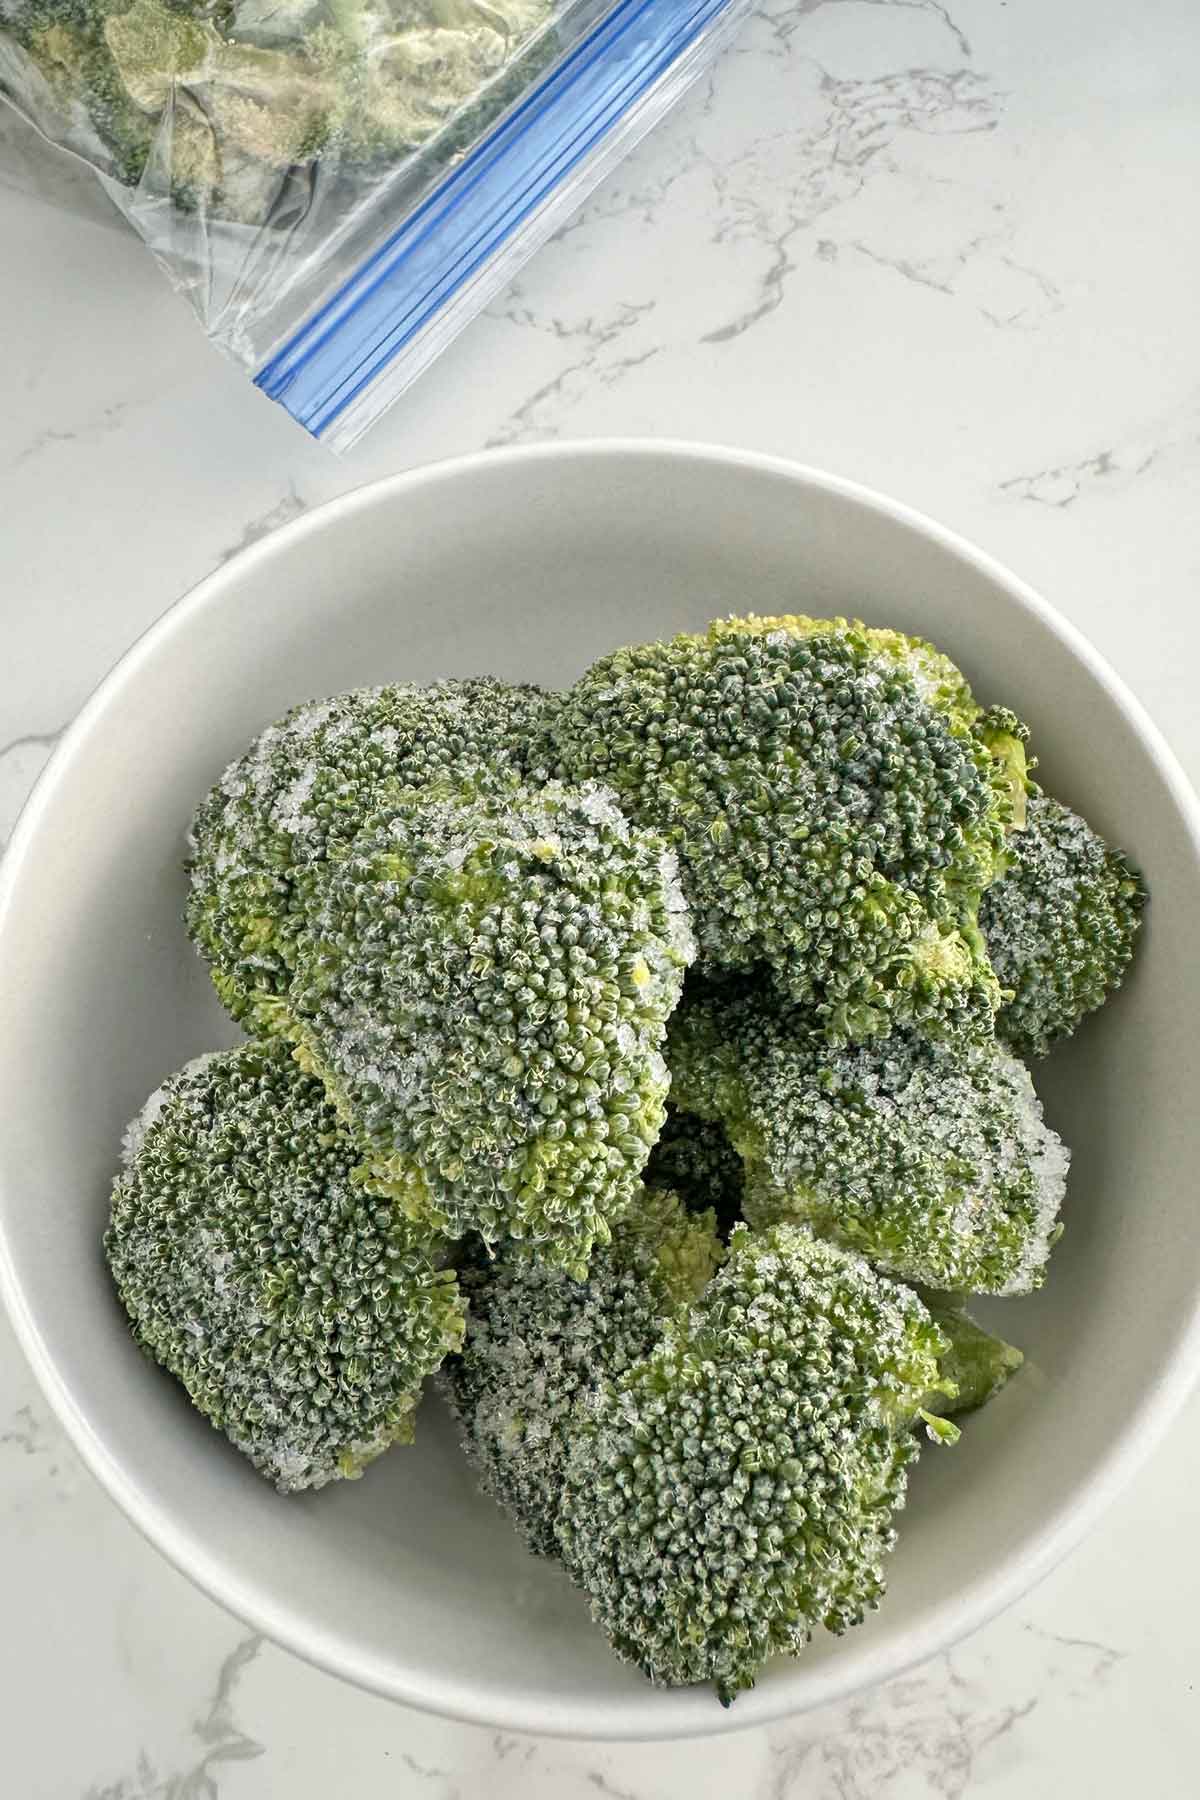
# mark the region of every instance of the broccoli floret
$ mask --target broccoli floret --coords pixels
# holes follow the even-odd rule
[[[136,185],[145,168],[154,137],[155,123],[133,101],[123,85],[106,40],[105,25],[124,0],[28,0],[28,4],[0,8],[0,33],[10,33],[37,73],[31,81],[14,58],[9,67],[10,87],[0,72],[0,92],[11,91],[17,106],[34,101],[36,121],[43,130],[51,124],[37,105],[37,76],[44,80],[49,100],[62,115],[64,141],[74,146],[79,135],[78,113],[87,115],[87,152],[109,176],[129,186]],[[22,93],[22,80],[35,90],[31,97]]]
[[[476,1230],[490,1246],[506,1236],[582,1276],[591,1248],[634,1198],[644,1163],[662,1125],[668,1079],[660,1048],[693,946],[673,856],[655,835],[631,828],[605,791],[551,786],[541,790],[439,786],[402,796],[329,868],[324,899],[303,945],[289,1004],[290,1027],[309,1066],[321,1074],[363,1143],[371,1178],[415,1219],[454,1238]]]
[[[562,1271],[502,1252],[495,1260],[476,1250],[459,1271],[469,1306],[467,1333],[461,1353],[445,1364],[442,1381],[482,1488],[507,1510],[533,1552],[553,1555],[565,1459],[577,1422],[593,1402],[601,1380],[618,1378],[653,1346],[668,1311],[699,1293],[721,1256],[712,1214],[690,1215],[672,1193],[646,1191],[626,1219],[615,1225],[611,1242],[593,1254],[586,1282],[578,1282]]]
[[[201,207],[215,216],[260,223],[269,217],[289,171],[322,157],[331,170],[375,164],[383,172],[428,143],[430,168],[452,161],[533,81],[557,51],[550,0],[415,0],[397,9],[351,0],[282,0],[8,0],[2,20],[47,82],[62,119],[60,134],[125,184],[168,194],[181,208]],[[29,80],[13,80],[19,101]]]
[[[414,788],[440,776],[482,768],[502,773],[521,770],[548,700],[538,689],[481,678],[425,686],[397,685],[361,689],[297,707],[264,731],[229,769],[200,806],[193,821],[187,925],[193,940],[209,963],[218,993],[233,1016],[263,1031],[278,1025],[280,998],[286,994],[323,865],[345,849],[393,783]]]
[[[769,985],[752,981],[735,988],[695,985],[671,1022],[667,1052],[677,1104],[721,1122],[746,1165],[743,1216],[756,1227],[789,1218],[860,1253],[899,1278],[965,1293],[1024,1293],[1042,1283],[1063,1195],[1070,1154],[1045,1121],[1027,1069],[995,1040],[926,1040],[907,1030],[865,1045],[831,1046],[807,1015],[779,1005]]]
[[[206,132],[208,178],[196,196],[206,205],[222,191],[225,158],[247,156],[268,168],[283,170],[316,154],[328,139],[339,93],[332,74],[294,46],[265,48],[220,34],[205,6],[165,4],[163,0],[133,0],[126,11],[110,13],[104,35],[123,86],[131,99],[153,117],[163,117],[181,91],[197,99]],[[194,155],[171,136],[166,166],[173,186],[183,174],[195,186]],[[181,151],[188,162],[186,171],[178,165]]]
[[[410,1440],[422,1382],[462,1340],[463,1312],[453,1272],[439,1266],[439,1246],[419,1239],[394,1206],[365,1192],[353,1179],[356,1154],[316,1081],[299,1071],[284,1044],[254,1043],[199,1059],[166,1081],[130,1127],[104,1244],[116,1285],[140,1346],[182,1383],[196,1407],[283,1492],[355,1476],[391,1443]]]
[[[508,105],[528,89],[559,50],[554,33],[538,38],[554,12],[549,0],[419,0],[399,14],[389,14],[355,0],[337,0],[331,23],[318,26],[304,41],[309,55],[337,70],[340,88],[331,126],[331,148],[345,161],[393,159],[429,142],[436,162],[450,161],[471,146]]]
[[[507,109],[522,98],[563,53],[564,39],[556,27],[556,7],[548,0],[518,0],[506,10],[495,11],[496,20],[502,20],[502,41],[509,60],[480,90],[476,97],[464,101],[441,127],[427,154],[432,162],[451,164],[468,152]],[[486,0],[488,12],[493,11],[490,0]],[[368,137],[374,121],[368,121]]]
[[[948,1348],[938,1361],[943,1385],[926,1399],[926,1405],[950,1416],[978,1409],[1001,1390],[1025,1361],[1022,1351],[988,1331],[967,1313],[961,1296],[943,1295],[922,1290],[919,1295],[948,1342]],[[954,1390],[947,1398],[946,1387]]]
[[[675,1192],[694,1211],[714,1210],[721,1235],[725,1236],[740,1219],[744,1179],[743,1163],[720,1122],[668,1105],[663,1129],[646,1165],[644,1177],[647,1186]]]
[[[1140,876],[1121,851],[1111,849],[1077,813],[1048,796],[1037,795],[1029,802],[1025,827],[1011,836],[1005,874],[985,895],[979,916],[991,960],[1003,988],[1012,993],[997,1015],[996,1031],[1018,1054],[1042,1056],[1057,1042],[1070,1036],[1086,1014],[1100,1007],[1119,984],[1130,961],[1147,894]]]
[[[860,1258],[819,1241],[797,1226],[781,1225],[759,1234],[735,1230],[728,1259],[693,1306],[674,1316],[647,1357],[605,1383],[573,1426],[556,1537],[565,1566],[590,1597],[593,1615],[621,1656],[664,1685],[713,1681],[724,1704],[752,1684],[769,1655],[798,1653],[818,1625],[838,1633],[861,1621],[884,1592],[883,1559],[894,1543],[891,1513],[902,1504],[926,1396],[939,1385],[938,1359],[946,1342],[915,1293],[877,1274]],[[930,1413],[929,1434],[952,1442],[955,1427]]]
[[[1000,995],[976,922],[980,894],[1000,869],[1005,830],[1014,813],[1014,766],[1024,759],[1020,738],[999,730],[999,715],[982,713],[954,665],[924,642],[846,622],[791,617],[717,621],[706,633],[621,650],[595,664],[570,691],[549,727],[547,761],[565,779],[593,778],[610,785],[634,821],[660,830],[677,849],[705,965],[744,968],[765,960],[790,997],[814,1010],[833,1040],[858,1040],[909,1022],[933,1030],[974,1022],[987,1028]]]

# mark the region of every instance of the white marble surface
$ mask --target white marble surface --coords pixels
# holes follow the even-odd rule
[[[1018,569],[1089,633],[1157,716],[1193,777],[1200,775],[1200,730],[1190,674],[1200,656],[1198,229],[1200,15],[1180,0],[765,0],[716,71],[350,460],[335,463],[210,351],[135,242],[96,222],[69,181],[70,215],[28,200],[13,139],[0,127],[0,332],[7,372],[0,418],[0,839],[66,721],[130,638],[210,567],[305,507],[376,475],[464,449],[571,434],[673,434],[768,448],[866,480],[943,518]],[[1022,1605],[950,1655],[863,1699],[776,1728],[693,1745],[603,1747],[510,1739],[409,1713],[354,1692],[256,1640],[160,1562],[84,1475],[0,1326],[0,1790],[8,1800],[410,1799],[684,1800],[700,1794],[764,1800],[1040,1800],[1042,1796],[1192,1800],[1200,1789],[1198,1403],[1089,1543]]]

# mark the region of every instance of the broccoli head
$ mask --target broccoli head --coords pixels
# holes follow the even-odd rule
[[[984,897],[979,918],[992,963],[1002,987],[1011,994],[997,1016],[996,1031],[1018,1054],[1042,1056],[1057,1042],[1070,1036],[1086,1014],[1100,1007],[1119,984],[1132,956],[1147,893],[1140,877],[1123,853],[1108,846],[1080,815],[1050,797],[1038,794],[1028,804],[1026,824],[1011,837],[1005,873]]]
[[[744,1180],[743,1162],[718,1120],[686,1112],[668,1103],[662,1132],[650,1155],[643,1175],[647,1186],[676,1192],[688,1207],[696,1211],[714,1210],[720,1232],[724,1235],[740,1220]]]
[[[651,1352],[604,1383],[573,1425],[557,1533],[560,1554],[617,1652],[661,1684],[713,1682],[725,1704],[750,1685],[770,1655],[797,1653],[819,1625],[838,1633],[862,1620],[884,1592],[883,1560],[895,1540],[890,1515],[904,1503],[907,1469],[919,1452],[914,1426],[939,1383],[944,1337],[915,1293],[875,1273],[863,1259],[815,1239],[800,1227],[781,1224],[758,1234],[736,1228],[727,1258],[694,1305],[676,1311]],[[955,1427],[929,1413],[930,1435],[952,1442]]]
[[[746,1165],[743,1213],[755,1227],[786,1219],[803,1222],[816,1233],[860,1252],[880,1268],[902,1279],[965,1292],[1004,1294],[1027,1292],[1042,1282],[1066,1182],[1069,1153],[1045,1122],[1027,1068],[994,1040],[928,1040],[906,1030],[864,1045],[833,1046],[803,1013],[781,1006],[768,983],[750,981],[739,987],[696,985],[670,1024],[668,1057],[677,1104],[721,1122]]]
[[[711,1214],[694,1216],[669,1192],[647,1191],[613,1231],[611,1242],[593,1253],[586,1282],[577,1281],[560,1269],[502,1252],[493,1260],[477,1247],[460,1268],[460,1279],[470,1307],[463,1350],[445,1364],[442,1381],[482,1488],[505,1507],[533,1552],[553,1555],[566,1454],[578,1421],[593,1402],[601,1380],[618,1378],[652,1347],[670,1310],[699,1293],[722,1254]]]
[[[974,1022],[988,1027],[1000,994],[977,925],[978,898],[1001,867],[1005,831],[1014,814],[1024,738],[978,707],[955,666],[926,643],[846,621],[788,617],[721,620],[701,634],[621,650],[596,663],[571,690],[549,724],[547,761],[566,780],[593,778],[611,786],[631,819],[661,831],[677,850],[705,967],[746,968],[765,960],[790,998],[811,1008],[833,1040],[860,1040],[908,1022],[932,1031]]]
[[[154,1094],[126,1135],[124,1167],[114,1187],[104,1250],[139,1345],[182,1383],[196,1407],[283,1492],[318,1486],[353,1475],[394,1442],[409,1440],[423,1380],[462,1339],[463,1313],[453,1272],[439,1266],[438,1245],[419,1239],[394,1206],[365,1192],[352,1177],[357,1156],[317,1082],[299,1070],[284,1044],[252,1043],[193,1061]]]
[[[381,800],[389,784],[412,788],[447,774],[483,769],[502,774],[521,769],[547,700],[538,689],[480,678],[444,681],[427,688],[404,684],[360,689],[296,707],[260,734],[245,754],[230,766],[196,812],[192,830],[187,928],[209,965],[220,997],[234,1017],[260,1030],[274,1029],[312,907],[322,866],[343,851]]]
[[[582,1275],[591,1249],[637,1193],[640,1172],[662,1124],[668,1079],[660,1047],[693,946],[673,856],[655,835],[631,827],[607,794],[597,788],[489,789],[451,784],[399,796],[329,869],[322,903],[303,945],[289,1004],[291,1027],[306,1063],[322,1075],[362,1142],[371,1179],[417,1221],[456,1238],[474,1229],[489,1245],[506,1236]]]

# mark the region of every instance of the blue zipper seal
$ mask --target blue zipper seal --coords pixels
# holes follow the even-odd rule
[[[255,384],[319,439],[442,310],[467,281],[508,242],[684,52],[727,7],[731,0],[620,0],[607,16],[530,92],[300,328],[296,330],[255,376]]]

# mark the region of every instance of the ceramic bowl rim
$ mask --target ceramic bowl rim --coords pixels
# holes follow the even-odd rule
[[[203,1547],[141,1492],[136,1477],[108,1447],[60,1374],[52,1347],[28,1306],[0,1212],[0,1292],[24,1352],[55,1414],[91,1473],[140,1532],[179,1570],[236,1616],[315,1666],[404,1704],[461,1721],[545,1736],[656,1740],[705,1735],[762,1724],[844,1698],[914,1667],[981,1626],[1034,1586],[1078,1543],[1162,1438],[1191,1391],[1200,1367],[1200,1287],[1190,1317],[1161,1355],[1161,1376],[1074,1494],[976,1582],[951,1596],[899,1642],[853,1660],[842,1677],[835,1658],[799,1694],[787,1679],[753,1690],[730,1712],[713,1706],[710,1720],[672,1707],[666,1692],[659,1728],[642,1707],[624,1712],[620,1700],[589,1714],[586,1734],[527,1705],[499,1707],[491,1697],[472,1705],[471,1689],[386,1667],[369,1655],[356,1662]],[[478,452],[433,462],[359,486],[303,514],[225,561],[166,609],[130,646],[101,680],[62,737],[24,805],[0,864],[0,955],[4,944],[6,918],[38,842],[40,821],[76,751],[162,641],[237,590],[246,575],[337,520],[397,503],[422,488],[461,481],[500,463],[530,467],[566,460],[667,459],[737,467],[842,498],[930,541],[1004,590],[1021,611],[1037,619],[1093,677],[1147,749],[1200,862],[1200,801],[1158,728],[1118,675],[1078,629],[992,556],[911,507],[861,484],[777,455],[675,439],[618,437],[572,440]]]

